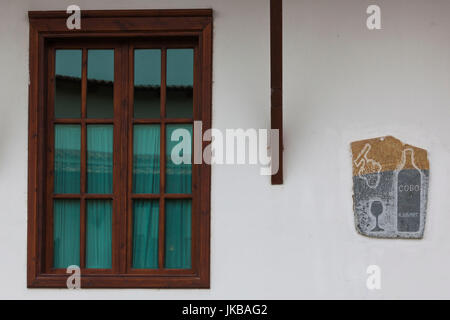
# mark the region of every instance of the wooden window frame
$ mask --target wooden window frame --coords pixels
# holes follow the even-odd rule
[[[64,288],[69,275],[64,272],[49,269],[46,231],[48,194],[46,183],[46,176],[48,153],[49,121],[47,113],[51,97],[49,87],[49,66],[47,62],[50,52],[51,43],[55,41],[88,41],[96,38],[109,39],[140,39],[144,42],[153,39],[194,39],[196,46],[194,70],[196,86],[194,96],[194,115],[192,121],[202,121],[203,130],[211,129],[212,59],[212,9],[197,9],[195,10],[129,10],[81,11],[81,30],[69,30],[66,26],[67,13],[63,11],[32,11],[28,12],[30,25],[29,62],[30,76],[29,89],[28,204],[27,287],[32,288]],[[119,232],[115,238],[118,255],[113,264],[114,271],[102,272],[97,271],[81,273],[81,288],[210,288],[210,205],[211,167],[204,163],[193,166],[192,197],[196,200],[192,210],[193,228],[192,253],[192,269],[187,270],[173,269],[157,270],[130,270],[128,266],[130,260],[129,239],[130,222],[126,220],[130,215],[128,201],[121,201],[116,210],[120,212],[118,216],[127,226],[127,232]],[[115,111],[117,107],[129,113],[132,102],[132,90],[129,79],[122,78],[115,81],[115,85],[120,87],[119,93],[129,90],[129,95],[118,94],[115,89]],[[129,132],[131,123],[127,122],[131,117],[125,119],[114,119],[114,124],[120,126],[120,130],[115,129],[114,138],[120,138],[120,133]],[[130,68],[125,74],[133,76],[127,53],[115,60],[115,67]],[[120,157],[129,157],[129,145],[121,144]],[[127,181],[129,173],[122,170],[119,177]],[[125,191],[114,188],[114,194]],[[121,198],[126,199],[127,195],[122,194]],[[202,142],[202,149],[207,145]],[[125,46],[117,50],[129,48]]]
[[[271,81],[271,129],[279,130],[279,148],[276,150],[271,150],[273,159],[279,158],[279,167],[278,172],[271,176],[271,181],[272,185],[279,185],[283,184],[283,110],[283,42],[282,38],[283,30],[282,26],[283,24],[283,5],[282,0],[270,0],[270,31]],[[276,151],[278,155],[273,154]]]

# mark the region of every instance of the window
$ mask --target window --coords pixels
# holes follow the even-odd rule
[[[136,11],[84,11],[81,17],[82,31],[66,30],[67,13],[63,12],[30,12],[29,170],[28,249],[28,287],[66,287],[66,268],[71,265],[81,266],[81,287],[209,288],[210,166],[175,162],[171,153],[179,143],[178,132],[189,133],[191,150],[183,149],[179,155],[193,158],[193,121],[201,121],[205,130],[211,127],[211,10],[140,10]]]

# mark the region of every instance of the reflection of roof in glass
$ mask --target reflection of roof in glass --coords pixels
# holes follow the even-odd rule
[[[107,86],[111,86],[113,85],[113,81],[100,80],[94,79],[89,79],[86,81],[90,84],[95,84]],[[61,75],[56,75],[56,79],[65,81],[69,82],[71,81],[76,82],[80,82],[81,80],[80,78],[76,77],[67,76]],[[154,85],[138,85],[134,88],[140,90],[153,90],[158,91],[160,90],[160,86]],[[190,91],[192,90],[192,86],[182,86],[168,85],[167,88],[171,90],[184,91]]]

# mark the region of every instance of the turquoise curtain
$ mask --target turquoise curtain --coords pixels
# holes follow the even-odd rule
[[[80,125],[55,125],[54,169],[54,192],[57,194],[76,194],[80,193],[80,158],[81,136],[81,129]]]
[[[175,164],[172,160],[171,155],[173,148],[183,140],[181,136],[178,141],[172,141],[171,138],[173,132],[177,129],[183,129],[188,131],[191,138],[191,150],[183,150],[179,153],[182,157],[184,152],[188,152],[192,162],[192,139],[193,135],[192,124],[172,125],[168,124],[166,132],[166,193],[180,193],[182,194],[191,193],[192,177],[192,164],[188,163]]]
[[[165,268],[187,269],[191,268],[191,210],[192,204],[191,200],[166,200],[165,225]]]
[[[133,193],[144,194],[142,193],[149,194],[159,193],[160,165],[160,125],[134,125],[133,142]]]
[[[191,200],[167,200],[166,204],[165,237],[165,268],[191,269],[191,211],[192,205]],[[135,193],[159,193],[159,126],[149,125],[136,125],[134,130],[133,189]],[[154,200],[135,200],[133,204],[133,268],[140,268],[151,269],[158,268],[158,230],[159,202]],[[168,125],[166,143],[166,193],[191,194],[192,174],[192,164],[175,165],[171,159],[172,148],[180,142],[169,139],[173,131],[178,128],[187,129],[192,139],[192,125]],[[190,155],[192,150],[185,150]]]
[[[133,136],[133,193],[139,193],[154,194],[160,192],[159,184],[160,174],[160,125],[135,125]],[[158,230],[159,208],[159,202],[152,200],[134,200],[133,205],[133,268],[142,268],[149,269],[158,268]]]
[[[112,194],[113,172],[113,125],[87,125],[87,189],[88,193]],[[110,200],[88,200],[86,210],[86,268],[111,268],[112,238],[112,204]],[[55,171],[54,175],[55,187],[55,193],[65,193],[80,194],[80,164],[81,130],[80,125],[55,125]],[[58,268],[65,268],[71,264],[79,265],[80,251],[80,200],[55,200],[54,205],[54,266]]]
[[[112,264],[112,204],[111,200],[88,200],[87,203],[86,246],[86,268],[111,268]]]
[[[87,192],[97,194],[113,194],[113,125],[87,125]]]
[[[113,125],[87,125],[87,192],[97,194],[113,194]],[[86,268],[111,268],[112,264],[112,202],[109,200],[88,200],[86,207]]]
[[[191,212],[192,204],[191,200],[166,200],[165,213],[165,268],[172,268],[187,269],[191,268]],[[188,152],[189,158],[191,158],[192,150],[192,125],[188,124],[174,125],[167,125],[166,138],[166,192],[171,193],[190,194],[192,182],[192,163],[187,163],[175,164],[171,158],[172,149],[184,139],[179,137],[179,141],[172,141],[171,136],[174,130],[179,129],[184,129],[188,131],[191,139],[191,150],[182,150],[179,155],[182,156],[184,152]]]
[[[134,200],[133,205],[133,268],[148,269],[153,269],[158,268],[158,231],[159,209],[159,201],[155,200]]]
[[[80,265],[80,200],[55,200],[53,209],[54,213],[53,220],[54,224],[53,233],[53,245],[54,255],[53,264],[54,268],[66,268],[71,265]]]

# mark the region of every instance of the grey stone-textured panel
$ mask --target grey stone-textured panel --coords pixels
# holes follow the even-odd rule
[[[423,237],[426,219],[429,179],[429,162],[426,150],[406,144],[391,136],[376,138],[352,142],[353,186],[353,197],[356,231],[366,236],[380,238],[402,238],[419,239]]]
[[[354,201],[355,221],[358,232],[366,236],[381,238],[422,238],[423,236],[426,218],[427,196],[428,191],[429,171],[412,169],[407,169],[399,172],[391,171],[379,172],[380,180],[376,188],[369,187],[365,179],[373,179],[373,174],[369,174],[369,177],[353,176],[354,191]],[[378,229],[376,222],[378,215]]]

